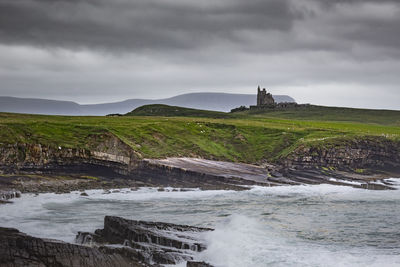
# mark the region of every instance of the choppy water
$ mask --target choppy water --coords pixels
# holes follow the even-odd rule
[[[92,231],[103,226],[104,215],[120,216],[125,218],[187,224],[215,228],[215,231],[204,235],[209,249],[198,255],[198,259],[207,261],[218,266],[400,266],[400,191],[370,191],[341,186],[325,185],[314,186],[291,186],[267,188],[256,187],[246,192],[218,191],[159,192],[155,189],[144,188],[137,191],[123,190],[119,193],[102,194],[103,190],[88,190],[89,197],[83,197],[77,192],[60,195],[53,194],[25,195],[20,199],[16,199],[14,204],[0,206],[0,226],[14,227],[34,236],[54,238],[72,242],[77,231]],[[400,179],[392,179],[398,184],[400,189]]]

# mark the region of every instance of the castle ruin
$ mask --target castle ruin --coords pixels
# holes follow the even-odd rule
[[[267,93],[265,87],[262,91],[260,88],[260,86],[258,86],[257,102],[257,106],[261,107],[262,106],[267,106],[272,107],[276,106],[276,103],[271,93]]]
[[[267,93],[266,89],[264,87],[261,91],[260,86],[258,86],[257,95],[257,105],[255,106],[250,106],[250,110],[274,109],[280,109],[301,108],[306,108],[310,106],[309,104],[298,104],[295,102],[285,102],[277,103],[273,97],[271,93]]]

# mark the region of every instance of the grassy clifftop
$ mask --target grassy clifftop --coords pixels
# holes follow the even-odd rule
[[[317,117],[300,116],[301,112],[290,115],[284,113],[276,111],[271,113],[253,114],[244,113],[236,114],[224,114],[225,118],[216,118],[201,112],[201,117],[130,116],[118,117],[88,117],[32,115],[0,113],[0,143],[37,143],[57,147],[67,147],[88,148],[88,141],[95,135],[111,133],[119,138],[145,158],[161,158],[171,156],[195,156],[213,159],[254,163],[263,160],[271,161],[288,154],[300,146],[317,145],[324,145],[338,140],[360,138],[367,136],[376,136],[383,137],[393,140],[400,140],[400,128],[396,111],[394,117],[383,122],[369,123],[340,121],[343,117],[332,117],[332,121],[321,120]],[[196,111],[189,109],[190,114]],[[362,117],[357,120],[366,121]],[[288,119],[289,116],[298,117]]]

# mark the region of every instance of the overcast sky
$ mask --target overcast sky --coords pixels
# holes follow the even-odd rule
[[[212,92],[255,93],[258,84],[275,94],[288,94],[299,102],[339,106],[400,109],[400,1],[380,0],[148,0],[0,0],[0,95],[71,100],[81,103],[94,103],[116,101],[131,98],[162,98],[190,92]]]

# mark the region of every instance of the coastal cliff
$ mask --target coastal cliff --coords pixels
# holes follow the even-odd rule
[[[240,190],[249,185],[260,185],[264,186],[329,183],[337,184],[337,181],[331,181],[329,177],[350,180],[354,179],[354,175],[337,175],[337,171],[344,171],[358,175],[385,172],[400,173],[400,143],[383,137],[368,137],[348,139],[340,139],[316,145],[300,145],[290,153],[273,163],[261,164],[262,166],[192,158],[152,159],[143,159],[142,155],[113,134],[105,133],[104,134],[89,136],[86,148],[68,148],[37,144],[4,144],[0,146],[0,171],[5,175],[15,174],[60,175],[74,175],[100,177],[101,179],[124,182],[112,183],[107,187],[134,186],[146,185],[151,186],[197,187],[207,189],[229,189]],[[363,183],[379,179],[370,176],[362,177],[355,178]],[[81,188],[103,187],[101,183]],[[360,186],[369,189],[380,188],[383,186]]]
[[[383,137],[376,137],[369,136],[361,138],[343,139],[339,138],[331,142],[327,142],[322,145],[308,146],[300,146],[287,156],[281,160],[282,165],[289,168],[300,168],[307,169],[319,167],[335,168],[345,170],[360,170],[364,169],[377,170],[400,170],[400,143]]]
[[[89,166],[91,165],[101,167],[110,168],[116,173],[126,174],[135,167],[138,162],[139,155],[127,145],[115,136],[109,133],[98,135],[92,135],[87,140],[87,148],[69,148],[52,145],[43,145],[39,143],[30,143],[2,144],[0,147],[0,171],[7,173],[37,171],[47,171],[49,172],[66,167],[70,168],[73,166]]]

